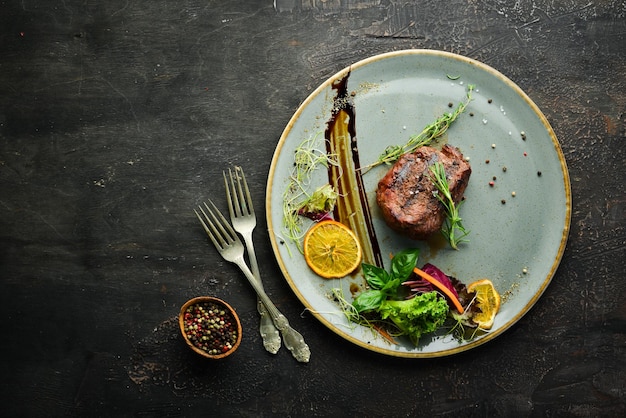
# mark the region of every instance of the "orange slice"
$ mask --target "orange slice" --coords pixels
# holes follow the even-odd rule
[[[476,313],[472,316],[472,320],[482,329],[491,329],[493,325],[495,317],[500,307],[500,296],[490,280],[486,279],[482,279],[469,284],[467,287],[468,292],[476,294],[475,302],[477,307],[480,308],[481,312]]]
[[[355,234],[345,225],[336,221],[330,220],[326,220],[313,225],[306,234],[304,238],[303,247],[304,256],[308,265],[315,273],[324,278],[341,278],[351,273],[359,267],[362,256],[362,250],[359,242]]]

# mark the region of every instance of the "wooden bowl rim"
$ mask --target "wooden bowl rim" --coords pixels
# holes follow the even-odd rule
[[[221,359],[230,355],[238,349],[242,339],[242,327],[238,315],[233,307],[225,301],[219,298],[210,296],[198,296],[200,297],[195,297],[187,301],[181,308],[178,316],[179,328],[185,342],[193,351],[206,358],[213,359]],[[237,329],[237,340],[231,349],[224,353],[213,355],[195,346],[188,338],[184,330],[184,314],[188,307],[203,302],[213,302],[225,307],[233,317],[235,321]]]

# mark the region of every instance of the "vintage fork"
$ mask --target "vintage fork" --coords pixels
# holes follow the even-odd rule
[[[233,172],[229,167],[228,172],[228,181],[225,171],[223,173],[230,218],[233,228],[243,237],[248,253],[248,257],[253,275],[261,287],[263,287],[259,271],[252,238],[253,231],[256,226],[256,218],[251,197],[242,167],[235,167]],[[268,352],[276,354],[280,348],[281,344],[281,340],[280,335],[261,300],[257,298],[257,308],[260,315],[260,324],[259,331],[262,338],[264,346]]]
[[[281,332],[284,344],[296,359],[301,362],[308,362],[310,358],[310,351],[301,334],[291,327],[287,319],[277,308],[269,298],[246,264],[244,258],[244,246],[231,226],[214,204],[210,201],[212,208],[205,202],[203,207],[199,206],[200,213],[194,209],[195,213],[215,247],[224,259],[237,265],[244,274],[267,309],[276,328]]]

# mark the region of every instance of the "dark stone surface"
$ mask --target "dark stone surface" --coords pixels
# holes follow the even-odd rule
[[[2,416],[455,416],[624,416],[626,383],[625,216],[626,5],[621,1],[542,0],[526,2],[504,0],[462,1],[314,1],[276,0],[276,9],[270,1],[44,1],[1,1],[0,28],[0,313],[4,324],[0,352]],[[244,165],[256,202],[263,202],[270,161],[281,132],[298,105],[321,82],[344,66],[377,53],[408,48],[441,49],[475,58],[493,66],[521,86],[545,113],[561,142],[571,176],[573,203],[571,234],[561,265],[543,297],[518,324],[490,343],[460,355],[432,360],[391,359],[348,344],[307,314],[286,283],[273,259],[261,203],[255,240],[268,293],[308,341],[314,355],[310,364],[297,364],[284,349],[274,356],[264,352],[255,330],[258,322],[253,293],[234,266],[224,262],[209,246],[190,208],[217,192],[215,181],[230,164]],[[229,300],[240,313],[246,334],[238,352],[226,362],[208,363],[191,354],[178,337],[175,315],[187,298],[207,293]]]

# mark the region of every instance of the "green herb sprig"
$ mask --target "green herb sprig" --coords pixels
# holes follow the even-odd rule
[[[464,227],[462,223],[462,219],[459,215],[459,210],[463,200],[456,205],[451,195],[448,182],[443,164],[440,162],[436,162],[429,168],[432,174],[431,178],[437,189],[434,193],[437,198],[443,205],[446,211],[446,219],[442,227],[441,231],[453,249],[457,250],[460,243],[469,241],[465,238],[469,233]]]
[[[472,92],[476,86],[468,84],[465,101],[461,102],[453,112],[445,113],[432,123],[426,126],[419,134],[411,136],[405,145],[391,145],[387,147],[374,163],[363,167],[364,172],[382,164],[390,165],[396,162],[400,157],[406,153],[412,152],[422,146],[428,145],[442,136],[456,119],[463,113],[472,99]]]

